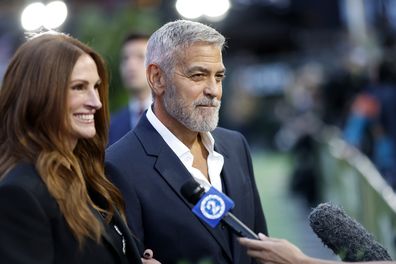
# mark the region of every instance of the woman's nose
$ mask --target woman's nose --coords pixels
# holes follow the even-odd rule
[[[89,96],[88,105],[93,108],[97,110],[101,108],[102,107],[102,103],[101,103],[98,89],[92,89],[91,91],[90,89]]]

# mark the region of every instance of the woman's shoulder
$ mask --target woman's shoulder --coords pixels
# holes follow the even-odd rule
[[[0,192],[2,188],[3,189],[16,189],[25,191],[38,198],[46,198],[49,196],[49,192],[33,164],[29,163],[20,162],[15,165],[10,171],[6,173],[0,181]]]
[[[0,186],[13,185],[18,185],[22,187],[31,187],[33,182],[34,183],[38,183],[42,180],[41,179],[34,165],[30,163],[26,163],[22,162],[18,163],[7,172],[3,177],[0,182]]]

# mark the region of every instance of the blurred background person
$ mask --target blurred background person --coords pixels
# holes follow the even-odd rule
[[[124,87],[128,94],[128,105],[119,110],[111,115],[109,137],[109,146],[126,134],[130,130],[134,128],[143,113],[150,105],[152,101],[151,92],[146,79],[146,72],[144,64],[147,43],[149,35],[142,33],[129,33],[126,37],[122,45],[120,63],[120,71]]]
[[[383,57],[376,67],[372,79],[353,100],[349,114],[344,128],[343,135],[346,141],[359,149],[372,160],[387,182],[393,189],[396,189],[396,90],[396,58],[394,52],[388,52],[384,53]]]
[[[25,43],[17,50],[6,71],[0,91],[0,115],[2,119],[0,130],[0,234],[0,260],[4,263],[142,263],[134,239],[124,221],[124,207],[121,195],[115,186],[108,181],[104,174],[104,150],[107,142],[108,114],[108,79],[104,61],[95,51],[73,38],[61,33],[50,32],[40,34]],[[154,260],[144,260],[145,263],[159,263]]]

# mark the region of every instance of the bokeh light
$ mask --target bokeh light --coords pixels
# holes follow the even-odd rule
[[[29,4],[23,11],[21,16],[21,20],[22,26],[25,30],[29,31],[38,29],[43,23],[43,19],[45,15],[45,6],[43,3],[37,2],[35,3]]]
[[[191,0],[178,0],[176,3],[176,8],[180,15],[186,18],[191,19],[195,19],[201,16],[202,16],[203,12],[202,8],[203,6],[199,1]]]
[[[43,24],[44,27],[51,29],[57,28],[61,26],[65,21],[67,17],[68,11],[67,13],[67,8],[66,4],[62,1],[53,1],[46,5],[46,15],[45,20]]]
[[[226,14],[230,7],[230,3],[229,0],[215,0],[217,1],[209,0],[205,0],[201,2],[206,2],[205,5],[207,7],[205,10],[204,14],[209,17],[213,18],[220,17],[224,16]]]
[[[68,13],[66,4],[62,1],[54,1],[45,5],[41,2],[37,2],[30,4],[26,6],[22,13],[21,18],[21,23],[24,30],[29,31],[33,31],[38,29],[42,27],[49,29],[55,29],[61,26],[65,22]]]
[[[177,0],[176,4],[176,8],[180,15],[188,19],[196,19],[200,17],[205,16],[209,19],[219,19],[223,18],[229,9],[230,9],[231,5],[229,0],[215,0],[217,1],[209,0]]]

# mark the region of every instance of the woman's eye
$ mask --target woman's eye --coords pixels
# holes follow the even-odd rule
[[[84,85],[82,84],[75,84],[77,85],[73,85],[72,88],[74,90],[83,90],[84,89]]]

